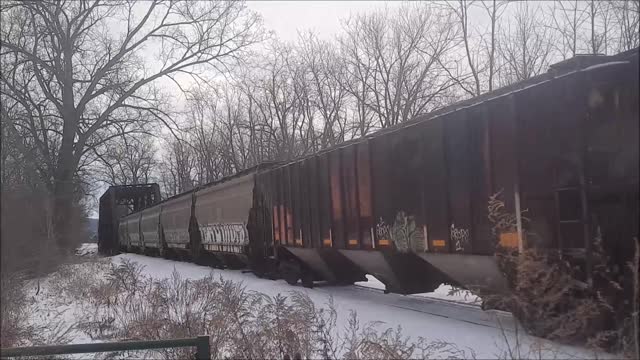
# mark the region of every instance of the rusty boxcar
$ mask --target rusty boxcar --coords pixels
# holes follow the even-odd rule
[[[638,115],[638,49],[612,56],[579,56],[553,66],[547,73],[472,99],[466,100],[391,128],[285,163],[262,165],[157,204],[142,213],[134,213],[122,218],[121,245],[182,249],[197,260],[208,254],[224,265],[250,266],[257,275],[284,279],[310,286],[318,280],[347,284],[364,279],[365,273],[377,276],[391,292],[405,293],[429,292],[444,282],[468,288],[483,287],[506,289],[505,275],[499,270],[494,257],[497,247],[518,251],[531,246],[560,249],[567,255],[580,259],[588,279],[593,242],[602,239],[612,255],[622,263],[638,233],[639,126]]]

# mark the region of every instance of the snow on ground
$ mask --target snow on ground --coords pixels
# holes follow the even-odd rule
[[[97,254],[98,250],[98,244],[96,243],[82,243],[81,246],[76,249],[76,255],[81,256],[89,256]]]
[[[478,358],[495,358],[507,351],[506,336],[512,347],[516,342],[516,334],[513,330],[515,326],[511,317],[501,312],[484,312],[475,306],[452,304],[423,297],[391,294],[355,287],[319,286],[309,289],[300,286],[290,286],[283,280],[276,281],[256,278],[253,274],[235,270],[220,270],[188,263],[173,261],[134,254],[123,254],[113,257],[113,262],[127,259],[137,262],[145,266],[143,273],[158,279],[169,277],[174,269],[186,278],[202,278],[211,273],[229,280],[240,281],[249,289],[270,295],[285,294],[294,290],[304,292],[317,304],[323,305],[332,296],[338,315],[338,326],[345,326],[350,310],[356,310],[362,324],[371,321],[383,321],[386,327],[402,327],[404,335],[415,339],[422,337],[431,340],[441,340],[457,344],[461,348],[470,348],[474,350]],[[554,348],[550,352],[543,354],[543,358],[593,358],[597,355],[591,351],[574,347],[557,345],[541,339],[523,335],[520,329],[518,341],[524,344],[524,358],[528,348]],[[598,358],[606,357],[606,354],[597,354]]]
[[[212,273],[225,279],[242,282],[247,289],[271,295],[286,294],[295,291],[305,292],[317,305],[325,305],[332,296],[338,316],[338,327],[346,326],[350,310],[356,311],[361,323],[376,321],[384,322],[383,328],[401,326],[404,335],[416,341],[420,336],[431,341],[438,340],[456,344],[461,349],[472,349],[478,358],[498,358],[517,342],[521,344],[522,357],[551,358],[605,358],[613,356],[579,348],[555,344],[545,340],[524,335],[522,330],[515,331],[517,326],[510,314],[496,311],[482,311],[478,306],[444,301],[450,288],[442,286],[433,293],[406,296],[395,294],[386,294],[378,290],[382,284],[372,277],[361,286],[336,286],[322,285],[309,289],[299,286],[290,286],[283,280],[276,281],[258,278],[252,274],[237,270],[221,270],[198,265],[133,254],[122,254],[102,261],[120,262],[127,259],[144,265],[143,274],[159,279],[168,278],[175,269],[183,278],[199,279]],[[44,308],[33,321],[44,323],[57,316],[61,316],[70,325],[79,313],[73,304],[61,303],[53,290],[47,288],[47,279],[42,279],[40,295],[33,297],[38,308]],[[70,329],[71,343],[85,343],[94,341],[77,329]],[[88,271],[90,262],[83,262],[74,265],[78,271]],[[88,252],[91,246],[85,245],[79,253]],[[542,349],[543,353],[529,354],[534,349]]]
[[[434,292],[410,295],[413,296],[451,301],[480,306],[481,303],[481,299],[469,291],[464,290],[454,293],[452,293],[454,289],[451,285],[441,284]],[[366,274],[367,281],[354,283],[358,286],[367,287],[374,289],[382,290],[386,289],[385,285],[372,275]]]

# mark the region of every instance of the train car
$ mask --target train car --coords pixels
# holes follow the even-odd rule
[[[198,261],[208,257],[217,265],[251,268],[256,274],[311,286],[317,280],[346,284],[364,279],[365,274],[373,274],[386,285],[388,291],[406,294],[431,291],[444,282],[471,289],[507,290],[506,274],[499,268],[495,256],[498,249],[517,253],[528,247],[553,248],[578,261],[588,282],[593,245],[600,240],[619,264],[626,261],[638,232],[639,127],[638,114],[638,49],[614,56],[580,56],[552,66],[548,73],[439,110],[391,128],[286,163],[262,165],[182,194],[120,219],[119,243],[123,249],[162,247]]]
[[[160,206],[154,206],[141,211],[139,228],[142,246],[142,252],[163,255],[166,250],[166,248],[161,240],[160,223],[160,218],[162,207]]]
[[[139,184],[137,185],[123,185],[110,187],[99,199],[99,216],[98,243],[100,253],[110,255],[116,253],[121,250],[119,244],[119,239],[125,239],[126,233],[123,225],[120,221],[120,218],[129,214],[135,212],[152,205],[160,201],[160,192],[158,184]]]
[[[248,266],[248,253],[249,239],[247,227],[249,213],[252,206],[255,171],[246,174],[227,179],[202,188],[196,191],[194,195],[194,219],[200,246],[203,254],[213,256],[217,262],[226,267],[238,268]]]
[[[431,291],[443,282],[474,289],[506,290],[507,282],[494,257],[497,247],[516,252],[530,246],[561,249],[567,256],[578,257],[588,281],[591,252],[596,236],[603,238],[622,263],[637,233],[638,187],[638,50],[616,55],[579,57],[553,66],[548,73],[418,118],[412,121],[286,164],[258,177],[272,214],[273,242],[289,263],[291,254],[299,264],[296,277],[285,271],[285,278],[305,278],[306,267],[324,279],[357,279],[364,272],[377,276],[391,292],[408,293]],[[503,223],[492,223],[490,211],[500,210]],[[325,252],[341,263],[331,262]],[[501,209],[491,208],[500,203]]]
[[[193,206],[193,191],[169,199],[155,206],[160,208],[159,222],[161,241],[166,248],[167,253],[174,257],[183,258],[192,257],[197,258],[198,254],[198,248],[194,246],[191,236],[191,214]]]

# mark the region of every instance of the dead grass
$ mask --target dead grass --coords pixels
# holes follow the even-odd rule
[[[0,300],[1,315],[0,344],[3,348],[9,347],[51,344],[62,344],[70,342],[73,324],[68,324],[65,320],[62,312],[52,311],[45,311],[37,306],[35,299],[25,290],[28,282],[23,274],[17,273],[4,273],[1,278],[2,296]],[[32,320],[37,316],[43,316],[47,318],[47,322],[37,323]]]
[[[632,343],[630,302],[636,301],[623,292],[623,278],[633,274],[633,268],[630,264],[628,269],[624,270],[613,264],[602,245],[602,239],[597,235],[593,242],[591,284],[583,282],[583,270],[555,249],[526,248],[520,253],[497,246],[496,257],[500,268],[507,278],[511,291],[509,295],[481,294],[487,306],[507,310],[513,313],[527,332],[532,335],[566,343],[589,346],[596,349],[617,353],[627,353]],[[490,198],[489,205],[489,217],[494,223],[494,233],[515,231],[515,217],[504,213],[504,205],[497,195]],[[511,352],[508,357],[513,358]]]
[[[139,264],[125,260],[117,265],[98,261],[93,264],[83,264],[84,271],[63,270],[53,278],[52,285],[55,292],[79,301],[76,318],[80,320],[75,327],[93,339],[105,341],[126,340],[146,340],[191,337],[206,334],[210,336],[212,358],[272,358],[277,359],[316,358],[383,359],[433,358],[476,358],[472,349],[461,349],[451,343],[420,338],[414,341],[404,336],[401,328],[385,328],[383,323],[376,322],[361,324],[355,312],[350,314],[348,325],[341,329],[337,324],[338,315],[331,299],[320,307],[303,293],[295,292],[271,296],[248,290],[241,284],[210,275],[196,280],[182,278],[175,270],[169,279],[156,280],[144,275]],[[168,359],[191,357],[192,349],[160,349],[141,356]],[[123,352],[118,354],[100,355],[106,357],[129,357],[137,354]]]

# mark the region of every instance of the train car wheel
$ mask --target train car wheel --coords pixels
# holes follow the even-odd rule
[[[296,285],[298,281],[298,277],[292,274],[286,274],[288,275],[284,275],[284,278],[288,284],[292,285]]]
[[[298,280],[299,280],[300,276],[299,266],[291,261],[282,261],[279,266],[279,271],[282,277],[288,284],[293,285],[297,284]]]
[[[313,274],[311,271],[307,270],[303,270],[302,275],[302,283],[303,287],[308,288],[313,288],[313,283],[314,285],[313,278]]]

